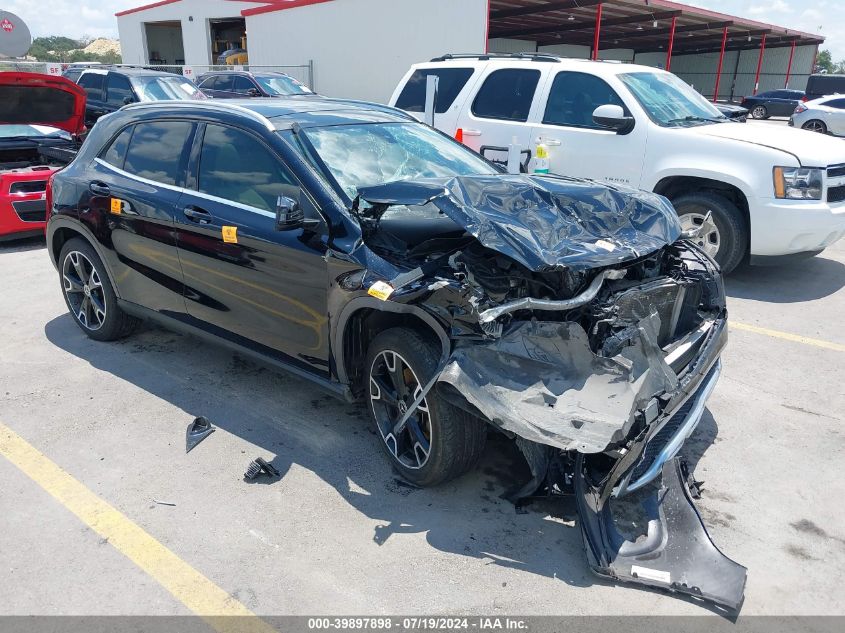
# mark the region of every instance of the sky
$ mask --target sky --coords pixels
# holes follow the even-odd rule
[[[680,0],[687,4],[814,33],[819,33],[827,38],[823,47],[831,50],[834,60],[845,60],[845,13],[842,0]],[[0,0],[0,8],[16,13],[26,21],[35,36],[62,35],[77,38],[87,35],[93,37],[117,37],[117,25],[114,13],[120,10],[146,4],[152,0]]]

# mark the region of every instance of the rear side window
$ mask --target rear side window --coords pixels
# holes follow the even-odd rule
[[[493,72],[486,78],[473,103],[472,112],[475,116],[483,118],[524,122],[528,119],[529,112],[540,76],[540,71],[533,69],[501,69]]]
[[[299,200],[299,188],[290,172],[270,150],[250,134],[234,128],[210,124],[206,127],[200,159],[198,186],[200,192],[267,211],[273,211],[279,196],[285,196]]]
[[[592,119],[593,111],[601,105],[612,104],[624,107],[623,102],[616,93],[604,80],[589,74],[563,71],[556,75],[550,91],[542,123],[554,125],[593,128],[599,128]]]
[[[137,124],[129,144],[123,169],[132,174],[164,184],[175,185],[182,180],[181,175],[186,146],[192,130],[192,123],[184,121],[156,121]]]
[[[398,98],[395,107],[411,112],[424,112],[427,81],[428,76],[433,75],[439,78],[435,109],[435,113],[444,113],[451,107],[458,95],[474,72],[472,68],[440,68],[438,69],[423,69],[415,71],[408,80]]]
[[[86,91],[88,99],[102,100],[102,92],[104,85],[105,75],[97,73],[85,73],[80,77],[79,84]]]
[[[823,105],[834,108],[839,109],[845,109],[845,99],[835,99],[824,103]]]
[[[102,155],[103,160],[112,165],[121,169],[123,168],[126,155],[133,129],[133,126],[129,126],[122,131],[114,140],[106,151]]]
[[[133,92],[129,80],[124,76],[113,73],[109,73],[107,83],[107,102],[112,105],[122,106],[129,100],[134,100]]]

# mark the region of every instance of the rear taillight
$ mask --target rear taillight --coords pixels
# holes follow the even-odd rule
[[[795,109],[794,114],[799,114],[809,109],[804,105],[802,104],[799,104]]]
[[[51,218],[53,207],[53,181],[58,171],[56,171],[48,178],[45,191],[45,197],[46,209],[45,222]]]
[[[803,96],[805,97],[802,97],[801,101],[805,103],[809,101],[809,98],[807,96]]]

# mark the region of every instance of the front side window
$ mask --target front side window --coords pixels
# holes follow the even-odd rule
[[[140,100],[145,101],[199,99],[205,99],[205,96],[194,83],[186,78],[175,76],[145,76],[133,77],[131,81]]]
[[[247,78],[238,74],[234,79],[234,91],[243,94],[247,94],[251,90],[255,88],[252,82]]]
[[[123,169],[134,175],[167,185],[176,185],[181,183],[186,146],[194,124],[184,121],[155,121],[137,124],[128,147]]]
[[[356,197],[359,187],[371,186],[395,181],[469,175],[489,175],[499,173],[492,165],[461,144],[424,125],[415,123],[377,123],[344,125],[308,129],[304,131],[308,139],[336,182],[350,201]]]
[[[202,147],[199,167],[198,190],[209,195],[268,211],[274,211],[279,195],[298,199],[298,186],[294,178],[283,164],[264,144],[247,132],[230,127],[209,124],[206,129]]]
[[[79,84],[86,92],[88,99],[101,100],[104,85],[105,75],[98,73],[84,73],[79,80]]]
[[[424,69],[416,70],[411,76],[397,99],[395,107],[410,112],[424,112],[427,83],[427,76],[435,76],[439,78],[435,106],[435,113],[444,113],[451,107],[458,95],[474,72],[472,68],[440,68],[438,69]]]
[[[686,83],[675,75],[669,73],[643,72],[619,74],[618,78],[627,87],[649,116],[657,124],[664,127],[674,127],[698,125],[728,121],[713,105]]]
[[[121,75],[110,73],[108,77],[107,86],[107,102],[112,105],[121,106],[134,100],[132,89],[128,79]]]
[[[533,99],[540,77],[540,71],[535,69],[503,69],[492,72],[485,80],[472,105],[472,112],[475,116],[483,118],[524,122],[527,121]]]
[[[600,106],[609,104],[618,105],[624,108],[624,104],[615,91],[602,79],[586,73],[563,71],[556,75],[550,91],[543,119],[543,124],[601,129],[593,120],[592,116],[595,109]]]
[[[134,127],[135,126],[129,126],[122,131],[114,140],[102,156],[103,160],[112,165],[121,169],[124,167],[124,163],[127,151]]]

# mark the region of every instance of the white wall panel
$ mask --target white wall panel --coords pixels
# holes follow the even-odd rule
[[[251,64],[301,64],[314,60],[315,87],[318,92],[331,96],[355,98],[386,102],[397,84],[412,63],[426,61],[440,54],[452,52],[484,52],[486,41],[487,0],[361,0],[336,0],[329,2],[247,17]]]

